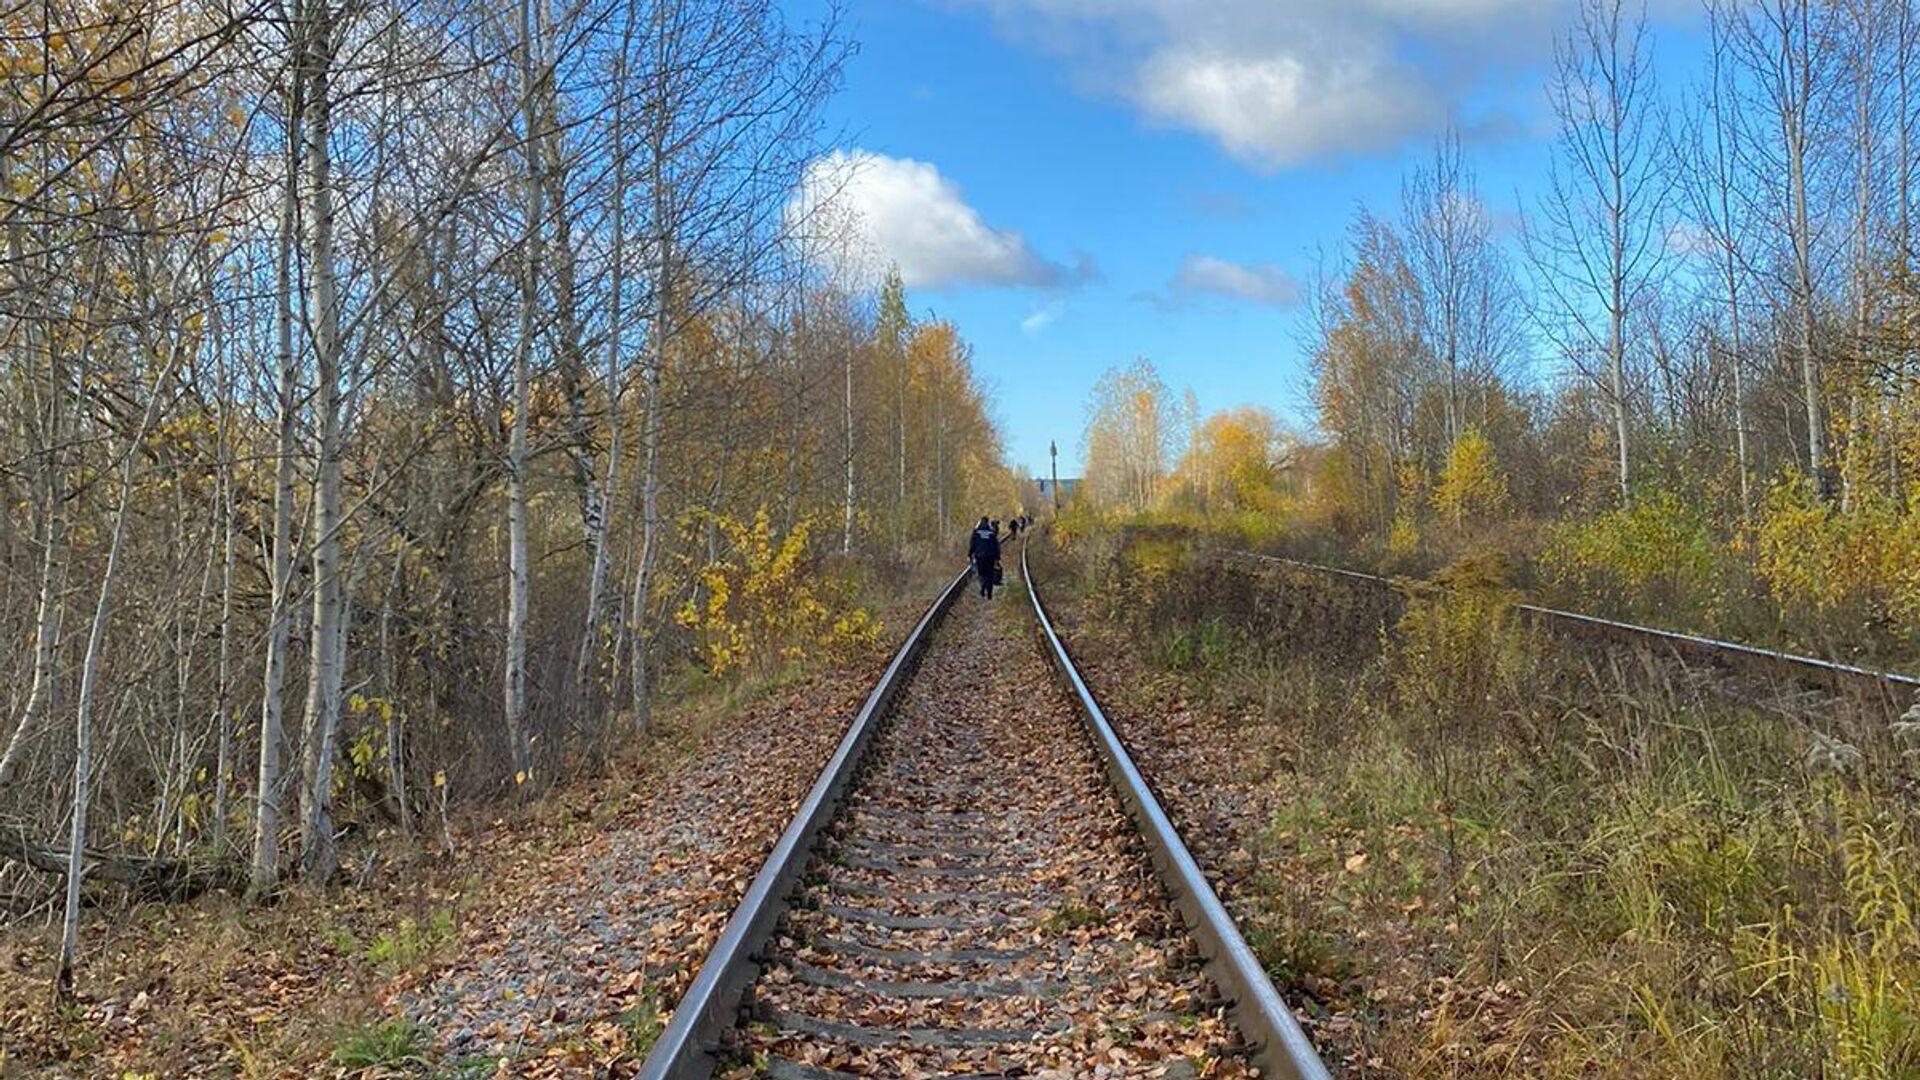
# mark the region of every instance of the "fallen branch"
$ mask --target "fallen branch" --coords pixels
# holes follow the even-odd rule
[[[120,885],[144,897],[184,901],[212,889],[244,887],[245,868],[233,861],[213,862],[129,856],[93,851],[82,851],[84,879]],[[14,861],[39,872],[65,877],[69,868],[69,851],[33,842],[23,830],[0,824],[0,861]]]

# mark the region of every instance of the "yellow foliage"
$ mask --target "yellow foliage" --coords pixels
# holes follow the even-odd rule
[[[1806,1034],[1816,1042],[1833,1076],[1882,1080],[1911,1076],[1920,1068],[1920,1027],[1912,1019],[1920,1013],[1920,974],[1914,959],[1920,955],[1920,932],[1914,912],[1920,904],[1910,871],[1912,842],[1901,816],[1876,806],[1870,799],[1837,785],[1832,794],[1844,881],[1845,903],[1838,918],[1802,925],[1789,907],[1778,921],[1738,938],[1742,968],[1756,984],[1755,993],[1773,998],[1792,1013],[1807,1018]]]
[[[840,603],[810,555],[811,521],[796,522],[783,537],[775,535],[767,509],[761,508],[751,523],[716,514],[697,515],[695,520],[708,520],[727,540],[728,555],[697,570],[700,597],[688,601],[675,616],[675,621],[698,636],[710,673],[716,675],[776,660],[799,661],[819,650],[834,652],[870,645],[877,637],[880,626],[865,609]]]
[[[1417,504],[1427,501],[1430,495],[1431,479],[1430,471],[1417,460],[1409,459],[1400,462],[1393,471],[1393,484],[1399,500],[1407,504]]]
[[[1498,515],[1505,510],[1508,498],[1507,479],[1497,464],[1491,442],[1476,428],[1469,427],[1454,441],[1433,496],[1435,510],[1456,528],[1470,519],[1478,520]]]
[[[1253,407],[1241,407],[1210,415],[1195,431],[1191,447],[1178,464],[1177,477],[1206,511],[1244,511],[1271,512],[1279,506],[1281,435],[1279,422],[1269,410]]]
[[[1474,554],[1441,569],[1432,582],[1416,586],[1396,627],[1398,649],[1393,673],[1396,690],[1413,715],[1431,716],[1443,729],[1463,720],[1484,719],[1497,705],[1497,695],[1521,685],[1529,646],[1516,628],[1511,610],[1518,596],[1508,583],[1510,570],[1499,556]]]
[[[1833,503],[1821,500],[1807,481],[1792,475],[1772,487],[1758,516],[1755,535],[1758,569],[1788,615],[1838,616],[1911,629],[1920,617],[1920,487],[1911,492],[1904,504],[1868,490],[1857,492],[1852,508],[1843,513]]]
[[[1577,595],[1628,597],[1661,611],[1671,620],[1675,610],[1713,604],[1717,595],[1721,548],[1702,513],[1667,490],[1646,492],[1626,506],[1613,508],[1588,518],[1567,520],[1552,529],[1540,560],[1550,579]]]
[[[1396,515],[1390,527],[1387,540],[1387,555],[1396,562],[1403,562],[1411,558],[1418,552],[1421,541],[1419,526],[1412,516],[1403,511]]]
[[[1320,452],[1312,468],[1304,473],[1297,515],[1307,529],[1353,537],[1363,529],[1366,521],[1364,510],[1372,493],[1360,473],[1361,461],[1349,448],[1337,445]]]
[[[1110,368],[1095,384],[1089,406],[1089,420],[1084,434],[1085,464],[1082,498],[1121,506],[1136,512],[1149,509],[1155,503],[1164,475],[1169,442],[1177,425],[1175,406],[1169,390],[1151,364],[1142,357],[1126,367]]]

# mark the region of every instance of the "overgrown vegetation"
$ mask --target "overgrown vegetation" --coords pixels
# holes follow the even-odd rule
[[[417,1024],[404,1020],[390,1020],[357,1027],[347,1033],[331,1056],[333,1063],[348,1069],[416,1070],[428,1063],[423,1055],[425,1034]]]
[[[811,655],[840,658],[873,645],[880,626],[867,609],[848,602],[848,582],[822,575],[809,557],[812,522],[802,519],[776,538],[767,512],[761,509],[751,523],[704,515],[725,539],[728,555],[699,569],[697,578],[703,598],[689,598],[674,617],[677,624],[693,632],[709,672],[717,677],[743,667],[802,661]]]
[[[827,145],[818,123],[851,47],[830,8],[810,17],[754,0],[598,0],[560,12],[442,0],[311,1],[285,13],[182,0],[153,11],[86,0],[0,14],[0,227],[0,663],[12,685],[0,722],[0,923],[66,924],[49,977],[73,993],[85,911],[122,900],[112,880],[239,889],[264,903],[290,882],[324,887],[385,872],[369,860],[395,831],[431,849],[462,805],[531,798],[649,731],[662,691],[759,686],[807,661],[848,661],[875,643],[874,599],[936,551],[945,558],[980,506],[1014,507],[1017,494],[967,341],[951,322],[914,314],[899,272],[835,259],[861,230],[841,198],[856,162]]]
[[[1113,369],[1094,389],[1084,441],[1087,498],[1077,512],[1193,524],[1233,544],[1267,546],[1307,559],[1393,573],[1428,574],[1474,552],[1499,552],[1514,562],[1516,586],[1552,605],[1820,654],[1873,667],[1920,667],[1920,318],[1920,247],[1911,144],[1920,35],[1911,3],[1706,3],[1682,42],[1626,0],[1590,0],[1567,8],[1544,91],[1556,119],[1551,166],[1511,227],[1477,178],[1470,141],[1447,129],[1403,176],[1397,205],[1363,205],[1308,291],[1304,356],[1311,369],[1311,434],[1288,434],[1270,412],[1244,405],[1207,416],[1143,360]]]
[[[713,675],[690,669],[659,687],[661,706],[649,738],[611,746],[605,768],[575,775],[531,801],[454,804],[430,837],[406,838],[393,829],[356,846],[352,886],[332,889],[291,888],[263,907],[217,891],[186,902],[127,903],[109,895],[97,913],[99,932],[84,940],[78,1001],[52,1003],[44,985],[55,939],[45,926],[16,926],[0,937],[0,1069],[121,1080],[125,1074],[160,1077],[332,1075],[335,1053],[360,1054],[386,1047],[411,1060],[393,1074],[449,1080],[495,1074],[498,1060],[464,1060],[448,1053],[445,1026],[403,1040],[406,996],[431,986],[478,941],[489,941],[527,900],[515,884],[577,874],[582,852],[611,834],[655,824],[650,807],[663,783],[708,769],[716,727],[785,709],[785,695],[819,694],[823,679],[844,680],[851,694],[865,690],[860,675],[843,675],[838,655]],[[537,1057],[556,1047],[568,1068],[595,1075],[630,1075],[658,1035],[661,989],[647,979],[591,1004],[620,1011],[552,1026],[549,1041],[524,1051]],[[915,572],[891,582],[863,574],[853,598],[890,626],[909,621],[935,584],[932,575]],[[827,708],[817,721],[829,730],[845,709]],[[876,653],[864,653],[852,666],[865,671]]]
[[[1248,838],[1264,867],[1251,937],[1272,969],[1305,998],[1354,1018],[1358,1075],[1429,1077],[1607,1076],[1711,1078],[1902,1077],[1920,1071],[1920,932],[1916,931],[1914,760],[1878,709],[1746,685],[1736,701],[1710,677],[1647,654],[1569,646],[1513,617],[1507,571],[1496,557],[1466,558],[1442,570],[1440,586],[1410,586],[1384,633],[1373,600],[1319,577],[1253,569],[1195,555],[1195,541],[1165,528],[1079,538],[1072,546],[1090,625],[1123,626],[1125,649],[1175,667],[1181,684],[1224,718],[1252,709],[1288,764],[1272,778],[1275,816]],[[1198,639],[1233,637],[1229,661],[1187,664]]]

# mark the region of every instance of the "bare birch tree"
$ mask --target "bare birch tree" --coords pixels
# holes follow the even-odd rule
[[[1535,266],[1548,327],[1566,355],[1600,386],[1613,419],[1618,498],[1628,501],[1632,477],[1630,443],[1629,320],[1661,272],[1673,179],[1662,160],[1662,127],[1644,10],[1636,15],[1626,0],[1583,0],[1575,29],[1557,44],[1549,91],[1560,126],[1555,167],[1538,210],[1540,225],[1526,231],[1528,253]],[[1585,358],[1599,356],[1598,372]]]

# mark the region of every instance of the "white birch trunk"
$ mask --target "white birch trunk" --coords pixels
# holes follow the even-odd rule
[[[1717,11],[1713,17],[1713,40],[1711,58],[1711,109],[1714,120],[1714,209],[1720,236],[1720,259],[1729,323],[1735,445],[1742,516],[1752,512],[1751,472],[1745,400],[1743,315],[1740,302],[1738,246],[1733,206],[1734,185],[1732,147],[1739,128],[1730,113],[1736,99],[1727,92],[1723,69],[1723,42]]]
[[[1790,231],[1798,319],[1801,387],[1808,433],[1808,471],[1823,499],[1831,493],[1824,426],[1821,409],[1819,359],[1815,352],[1816,323],[1808,195],[1807,156],[1812,95],[1811,21],[1808,0],[1797,0],[1792,13],[1782,19],[1782,57],[1788,81],[1782,112],[1783,133],[1786,143],[1790,206]],[[1794,46],[1793,18],[1799,21],[1798,46]]]
[[[645,379],[647,397],[643,431],[643,458],[641,484],[641,539],[639,560],[635,568],[628,617],[633,627],[630,676],[631,702],[636,732],[645,732],[650,720],[648,603],[659,542],[658,493],[658,467],[661,426],[660,396],[662,389],[661,369],[666,359],[664,318],[657,312]]]
[[[278,884],[280,872],[279,835],[285,791],[282,758],[284,738],[284,693],[287,657],[290,648],[293,593],[295,479],[299,390],[293,336],[295,309],[293,267],[303,133],[305,63],[298,36],[291,45],[293,57],[287,108],[288,139],[276,261],[276,311],[277,421],[274,512],[270,578],[270,615],[266,639],[249,894],[255,900],[263,898]],[[304,1],[294,0],[290,23],[296,36],[304,33]]]
[[[19,756],[31,732],[51,713],[55,697],[59,646],[63,611],[61,599],[66,579],[67,523],[64,451],[54,446],[49,457],[41,571],[35,625],[32,683],[19,721],[0,756],[0,789],[8,784],[18,766]],[[56,387],[55,394],[64,394],[64,390]]]
[[[386,591],[382,595],[379,623],[379,642],[383,697],[385,704],[386,765],[389,789],[402,835],[409,837],[413,835],[412,809],[407,788],[404,714],[398,703],[399,691],[391,640],[392,605],[395,597],[400,594],[404,571],[405,546],[396,545],[393,566]]]
[[[851,555],[855,516],[856,483],[855,415],[854,410],[854,362],[855,348],[851,342],[847,342],[843,351],[844,500],[842,550],[842,555]]]
[[[1610,79],[1609,104],[1608,161],[1612,198],[1609,204],[1609,331],[1608,352],[1610,393],[1614,415],[1617,455],[1617,479],[1620,502],[1623,507],[1630,501],[1630,477],[1629,432],[1625,372],[1626,267],[1627,261],[1626,217],[1628,201],[1623,165],[1621,138],[1628,117],[1624,116],[1618,82]],[[1613,26],[1616,50],[1619,11],[1615,9]]]
[[[139,439],[143,438],[148,423],[143,422],[139,433],[125,451],[120,472],[120,489],[109,548],[83,659],[76,706],[74,779],[61,941],[55,976],[56,995],[64,1001],[72,998],[91,793],[94,694],[104,639],[110,619],[113,591],[123,547]],[[151,419],[153,407],[150,399],[146,418]]]
[[[210,305],[209,319],[216,367],[218,405],[217,510],[221,520],[221,576],[216,667],[216,691],[212,714],[216,751],[215,780],[212,813],[212,839],[216,857],[226,858],[230,842],[228,820],[231,793],[233,702],[231,670],[237,536],[233,476],[232,414],[234,401],[233,371],[228,353],[227,327],[219,305]]]
[[[576,691],[584,701],[598,660],[602,656],[607,586],[610,558],[608,540],[611,497],[619,490],[620,466],[623,451],[620,376],[620,368],[624,347],[626,256],[625,233],[625,205],[629,157],[625,137],[625,114],[627,98],[627,57],[631,39],[631,26],[623,39],[614,77],[614,109],[612,139],[615,154],[610,227],[612,238],[610,261],[609,331],[603,377],[608,413],[609,443],[600,514],[589,516],[588,537],[590,565],[585,624],[575,672]]]
[[[173,376],[172,362],[154,378],[138,425],[127,444],[118,464],[119,487],[107,557],[83,657],[76,702],[74,777],[61,939],[54,981],[56,996],[66,1002],[72,1000],[91,796],[94,699],[105,638],[111,618],[114,589],[125,544],[126,523],[130,510],[140,448],[156,418],[162,397],[160,388]]]
[[[301,794],[301,859],[303,876],[317,884],[327,881],[338,867],[330,809],[332,774],[345,664],[341,492],[342,429],[339,315],[333,244],[330,72],[334,12],[321,0],[308,11],[306,159],[308,182],[310,321],[316,378],[314,409],[317,434],[313,505],[312,609]]]
[[[644,733],[650,725],[649,634],[648,618],[653,572],[660,544],[658,502],[663,373],[668,357],[668,341],[675,313],[673,301],[673,238],[666,157],[669,151],[674,74],[669,67],[670,29],[663,6],[655,5],[651,21],[653,58],[649,74],[657,98],[651,103],[647,134],[648,166],[647,180],[651,214],[655,293],[644,382],[647,396],[642,431],[641,520],[640,554],[635,569],[628,616],[633,627],[630,673],[632,724],[635,733]]]
[[[525,229],[518,336],[513,357],[511,420],[507,466],[508,492],[509,558],[503,710],[515,783],[522,786],[530,777],[530,754],[526,731],[526,651],[530,577],[528,540],[526,468],[528,463],[527,414],[530,402],[531,353],[539,291],[540,232],[543,213],[536,91],[535,14],[534,0],[520,0],[519,20],[526,163],[524,182]]]
[[[45,429],[46,453],[44,480],[43,545],[35,623],[31,685],[19,720],[0,755],[0,790],[10,783],[27,740],[53,710],[57,688],[57,666],[64,610],[62,596],[65,588],[68,536],[66,450],[61,444],[65,436],[65,376],[55,348],[48,347],[46,361],[47,412]],[[33,362],[35,336],[30,325],[23,329],[30,371],[37,367]],[[16,266],[22,263],[19,231],[13,230],[8,248]]]

